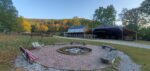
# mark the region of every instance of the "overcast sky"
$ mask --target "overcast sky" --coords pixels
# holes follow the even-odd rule
[[[23,16],[27,18],[40,18],[55,19],[72,18],[72,17],[77,16],[83,18],[92,19],[93,17],[93,16],[95,9],[96,9],[100,6],[104,6],[105,7],[108,5],[113,4],[117,12],[118,15],[121,12],[122,8],[127,8],[129,9],[139,7],[143,0],[13,0],[14,5],[17,9],[19,11],[19,15]]]

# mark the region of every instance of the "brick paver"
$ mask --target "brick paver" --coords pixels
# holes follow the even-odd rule
[[[34,54],[40,58],[36,61],[36,62],[48,67],[51,67],[56,69],[60,69],[75,70],[92,70],[104,68],[108,65],[105,65],[100,62],[100,58],[103,57],[104,54],[108,52],[108,51],[101,49],[101,47],[99,46],[90,45],[86,45],[86,47],[93,49],[91,50],[93,51],[85,55],[77,55],[75,56],[71,55],[67,55],[59,53],[56,51],[57,49],[67,46],[72,46],[68,44],[69,45],[58,45],[52,46],[54,45],[48,46],[46,46],[38,49],[32,50],[33,54]]]

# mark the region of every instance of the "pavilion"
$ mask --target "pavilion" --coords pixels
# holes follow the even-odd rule
[[[93,29],[93,34],[96,35],[96,38],[110,39],[118,39],[129,40],[133,40],[135,37],[135,32],[124,27],[118,26],[113,26],[105,25],[101,25],[103,26],[99,26]]]
[[[106,39],[114,39],[129,40],[134,40],[135,38],[136,33],[135,32],[124,27],[119,26],[105,25],[101,25],[95,28],[91,29],[90,29],[86,27],[81,25],[82,26],[74,26],[70,27],[66,33],[63,35],[67,37],[71,37],[86,38],[91,38],[95,37],[93,38]]]

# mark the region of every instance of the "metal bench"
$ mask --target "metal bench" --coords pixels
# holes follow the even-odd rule
[[[23,57],[30,63],[32,63],[39,58],[33,54],[33,53],[26,49],[22,47],[19,48],[22,53],[23,53]]]

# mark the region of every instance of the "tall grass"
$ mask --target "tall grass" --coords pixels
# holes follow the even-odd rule
[[[30,36],[18,35],[14,35],[6,34],[8,35],[4,34],[0,34],[0,71],[2,70],[3,71],[10,71],[11,68],[13,68],[14,61],[17,56],[18,55],[20,54],[19,47],[20,46],[22,46],[26,48],[30,48],[31,46],[31,42],[38,41],[42,40],[41,39],[41,38],[40,36],[36,36],[31,39],[31,38]],[[51,44],[58,41],[53,38],[49,37],[46,37],[42,39],[45,40],[41,42],[47,44]],[[29,41],[30,39],[30,43]]]

